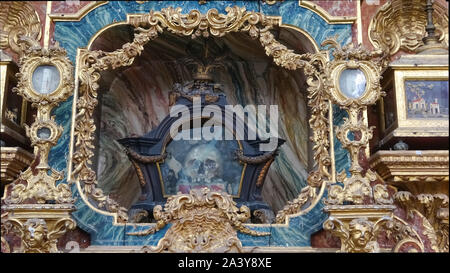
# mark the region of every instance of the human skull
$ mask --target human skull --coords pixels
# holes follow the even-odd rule
[[[184,162],[184,171],[187,176],[190,177],[193,183],[211,183],[213,178],[220,177],[222,169],[222,162],[219,150],[212,145],[202,144],[192,149],[188,154]]]

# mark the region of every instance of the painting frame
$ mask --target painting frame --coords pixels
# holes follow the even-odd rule
[[[392,137],[448,137],[448,119],[432,119],[408,117],[408,104],[406,92],[406,81],[448,81],[448,69],[419,70],[409,69],[404,70],[394,70],[394,81],[396,113],[397,117],[393,125],[385,131],[385,142]]]

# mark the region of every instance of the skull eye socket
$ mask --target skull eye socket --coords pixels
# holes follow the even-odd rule
[[[205,162],[205,167],[210,169],[211,168],[215,168],[216,166],[216,161],[211,159],[207,159]]]
[[[198,166],[199,164],[198,160],[196,159],[192,159],[190,160],[185,164],[189,167],[191,167],[195,165]]]

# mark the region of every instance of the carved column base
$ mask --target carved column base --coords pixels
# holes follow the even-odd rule
[[[72,230],[76,227],[76,223],[70,216],[70,212],[76,210],[73,204],[18,204],[16,205],[8,205],[3,208],[6,213],[2,217],[2,237],[7,233],[12,232],[18,235],[21,239],[21,248],[13,252],[34,253],[50,253],[59,252],[57,249],[57,240],[67,231]]]
[[[360,253],[379,252],[379,247],[377,241],[378,234],[382,226],[392,221],[393,211],[396,206],[388,205],[333,205],[324,207],[324,211],[330,214],[329,218],[323,224],[324,229],[329,231],[334,235],[341,239],[341,248],[340,252],[351,252]]]

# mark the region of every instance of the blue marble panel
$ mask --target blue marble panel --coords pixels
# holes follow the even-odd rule
[[[271,6],[257,1],[208,1],[203,5],[199,5],[197,1],[151,1],[141,4],[131,1],[122,2],[112,1],[91,11],[81,21],[65,22],[55,22],[55,28],[54,39],[67,50],[69,58],[75,63],[77,48],[86,47],[91,37],[104,27],[116,22],[125,21],[127,13],[143,13],[171,6],[181,7],[186,14],[193,9],[198,9],[203,13],[212,8],[216,8],[220,13],[225,13],[226,7],[238,5],[252,11],[260,11],[268,15],[282,16],[283,23],[296,26],[308,32],[318,44],[328,37],[338,35],[338,41],[343,45],[351,41],[351,24],[328,24],[317,14],[307,9],[298,6],[298,1],[286,1]],[[88,207],[80,197],[76,185],[72,184],[71,186],[76,202],[77,211],[72,214],[79,227],[91,233],[91,244],[96,245],[156,245],[157,241],[163,236],[168,227],[150,236],[143,237],[129,236],[125,232],[146,229],[140,226],[136,228],[131,225],[112,225],[112,217],[101,214]],[[271,236],[261,237],[255,237],[243,234],[238,234],[244,246],[310,246],[310,235],[321,228],[322,224],[326,217],[322,210],[322,201],[317,206],[307,214],[290,219],[290,227],[256,227],[257,231],[271,231]],[[59,171],[67,171],[67,165],[69,146],[73,96],[53,111],[57,122],[64,127],[64,131],[56,146],[50,150],[49,165]],[[335,139],[335,148],[337,171],[348,168],[350,160],[346,151],[342,149],[339,142]],[[337,108],[334,115],[334,125],[340,124],[346,112]],[[66,184],[66,177],[62,182]]]

